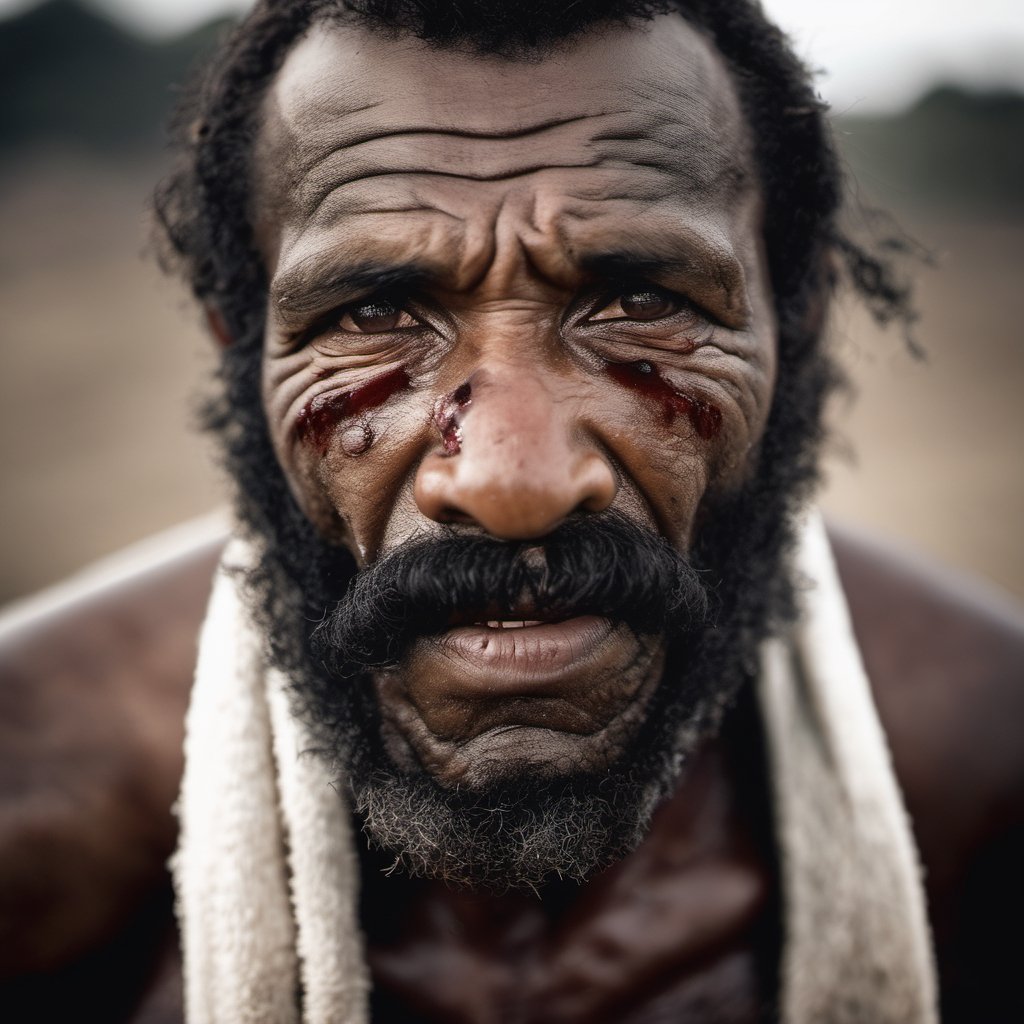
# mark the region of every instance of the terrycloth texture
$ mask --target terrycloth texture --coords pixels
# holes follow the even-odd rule
[[[254,631],[228,567],[244,565],[249,555],[243,542],[230,544],[216,581],[201,638],[195,686],[186,725],[186,766],[179,805],[182,828],[179,849],[172,863],[183,937],[187,1021],[191,1024],[356,1024],[366,1021],[368,982],[357,918],[358,870],[345,793],[335,790],[321,761],[307,752],[310,745],[300,724],[289,712],[280,674],[265,667],[262,642]]]
[[[220,571],[203,633],[186,741],[186,770],[180,805],[182,836],[174,867],[184,944],[187,1018],[193,1024],[358,1024],[367,1020],[368,980],[357,921],[357,862],[343,790],[332,787],[301,726],[291,716],[281,677],[267,667],[232,574]],[[805,614],[789,638],[765,644],[760,692],[771,757],[783,891],[784,945],[780,997],[784,1024],[933,1024],[937,1021],[934,972],[916,855],[822,525],[813,515],[802,533],[797,567],[806,582]],[[234,540],[224,559],[229,566],[251,557],[244,544]]]
[[[818,516],[810,517],[802,534],[795,566],[805,583],[802,615],[787,641],[773,640],[764,646],[759,690],[769,748],[785,913],[781,989],[782,1020],[788,1024],[929,1024],[938,1020],[935,972],[916,852],[823,524]]]

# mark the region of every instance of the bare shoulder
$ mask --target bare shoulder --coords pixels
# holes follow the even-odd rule
[[[945,1020],[1024,1020],[1024,1002],[1004,936],[1024,911],[1024,726],[1024,610],[1009,597],[903,551],[897,546],[844,528],[830,532],[852,618],[922,857],[944,988]]]
[[[197,638],[222,540],[209,528],[162,551],[60,588],[0,617],[0,923],[0,978],[50,973],[125,931],[135,935],[146,915],[165,922],[167,912],[155,913],[153,900],[166,902],[166,861],[176,837],[171,808],[180,779],[183,722],[197,649]]]
[[[938,783],[945,813],[953,811],[953,775],[980,770],[976,784],[997,790],[1024,779],[1024,613],[1009,596],[901,550],[898,545],[845,529],[831,531],[836,557],[857,635],[879,709],[906,786],[921,797]],[[942,766],[941,779],[935,779],[935,769]],[[972,803],[981,795],[975,787]]]

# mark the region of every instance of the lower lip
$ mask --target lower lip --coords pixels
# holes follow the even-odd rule
[[[523,681],[525,677],[535,677],[538,682],[543,682],[552,675],[586,662],[595,657],[614,629],[609,619],[593,616],[581,616],[559,622],[509,628],[478,625],[454,628],[434,640],[448,657],[452,657],[486,674],[496,671]]]

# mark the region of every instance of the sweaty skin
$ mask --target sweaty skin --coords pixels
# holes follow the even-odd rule
[[[348,545],[363,564],[444,526],[506,539],[542,538],[571,515],[617,510],[687,549],[705,496],[742,480],[766,422],[775,371],[775,329],[760,238],[761,205],[747,132],[727,71],[707,43],[678,17],[665,16],[642,28],[609,30],[537,62],[519,62],[432,50],[414,40],[384,40],[349,25],[317,26],[291,53],[266,98],[253,201],[257,235],[270,279],[263,390],[273,442],[297,500],[326,538]],[[397,669],[377,677],[387,741],[396,761],[422,763],[442,784],[471,786],[529,764],[548,773],[607,765],[636,729],[663,668],[663,644],[602,620],[543,621],[543,610],[525,609],[518,623],[481,623],[419,641]]]

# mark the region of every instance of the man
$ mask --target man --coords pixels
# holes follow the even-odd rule
[[[181,167],[157,198],[166,233],[223,349],[224,398],[210,410],[238,487],[238,526],[207,618],[189,730],[177,879],[193,1020],[594,1021],[933,1020],[931,955],[936,957],[945,1020],[1016,1020],[1023,1004],[997,924],[1024,908],[1019,867],[1024,816],[1020,622],[847,538],[835,550],[925,872],[931,932],[926,932],[910,839],[848,636],[823,541],[803,513],[815,477],[822,403],[835,376],[821,338],[830,289],[843,257],[866,300],[899,313],[887,268],[838,232],[839,180],[819,105],[780,36],[751,4],[493,3],[263,2],[228,44],[184,120]],[[8,861],[36,891],[19,916],[21,971],[46,970],[115,935],[150,891],[173,840],[165,813],[181,765],[174,730],[202,600],[218,544],[6,643],[19,713],[50,741],[21,744]],[[38,764],[91,801],[87,812],[44,803]],[[143,973],[121,941],[83,973]],[[348,796],[360,831],[350,857]]]

